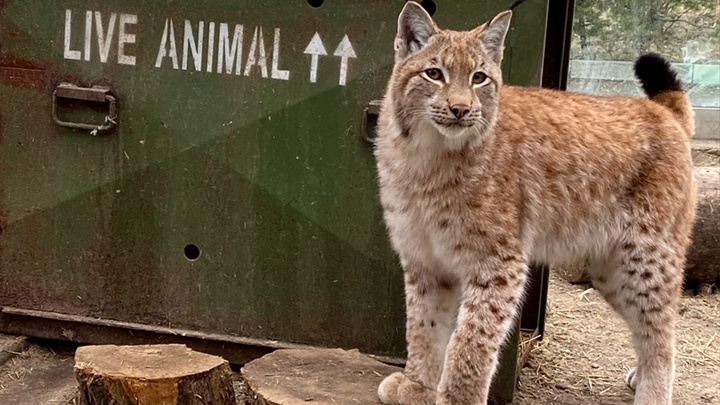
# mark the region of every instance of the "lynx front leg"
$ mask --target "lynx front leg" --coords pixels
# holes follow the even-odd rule
[[[422,405],[434,405],[436,398],[436,389],[442,370],[446,347],[452,331],[459,298],[456,283],[441,278],[419,265],[404,263],[405,274],[406,308],[407,315],[406,332],[408,355],[404,373],[396,373],[386,378],[379,387],[378,394],[383,404]]]
[[[502,264],[477,271],[465,281],[463,288],[463,299],[459,310],[457,326],[452,336],[448,347],[444,369],[438,391],[438,405],[486,405],[489,387],[497,365],[499,351],[515,315],[527,275],[527,264],[506,257]]]

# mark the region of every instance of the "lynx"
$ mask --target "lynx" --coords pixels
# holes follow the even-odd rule
[[[522,299],[529,266],[533,262],[553,264],[587,260],[595,288],[630,327],[638,365],[625,378],[635,393],[634,405],[671,405],[674,371],[676,314],[682,287],[684,262],[695,214],[695,187],[689,142],[695,128],[690,103],[669,63],[654,53],[640,56],[634,69],[648,97],[597,97],[537,88],[525,88],[503,85],[501,71],[504,42],[512,12],[504,12],[477,28],[462,32],[440,29],[418,3],[407,2],[399,17],[394,66],[381,109],[375,152],[382,208],[391,241],[403,268],[406,298],[407,362],[403,373],[390,374],[380,385],[377,392],[383,404],[486,404],[500,349]]]

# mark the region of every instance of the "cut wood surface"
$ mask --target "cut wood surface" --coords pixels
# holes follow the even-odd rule
[[[235,395],[232,383],[232,373],[227,361],[219,357],[193,351],[184,345],[170,344],[168,345],[148,345],[126,346],[105,345],[79,347],[75,355],[75,373],[79,386],[79,399],[81,404],[90,405],[110,404],[165,405],[236,405]]]
[[[693,242],[688,253],[686,269],[686,280],[703,283],[715,283],[720,282],[720,167],[699,167],[694,170],[698,188],[698,203],[695,226],[693,232]]]
[[[240,403],[252,405],[324,405],[381,404],[377,395],[377,388],[384,377],[402,369],[387,365],[361,354],[356,350],[346,351],[339,349],[285,349],[276,351],[246,364],[241,371],[242,382],[239,391]]]

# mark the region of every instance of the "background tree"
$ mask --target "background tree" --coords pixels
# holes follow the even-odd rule
[[[659,52],[675,62],[700,63],[720,63],[720,0],[576,0],[575,17],[571,58],[576,59],[600,59],[633,61],[639,54],[650,51]]]

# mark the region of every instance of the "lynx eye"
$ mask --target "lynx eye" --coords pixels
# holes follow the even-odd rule
[[[431,68],[424,71],[424,72],[427,77],[432,80],[442,81],[443,79],[443,74],[441,70],[437,68]]]
[[[488,79],[487,75],[481,72],[475,72],[472,77],[472,84],[474,85],[478,85],[485,84]]]

